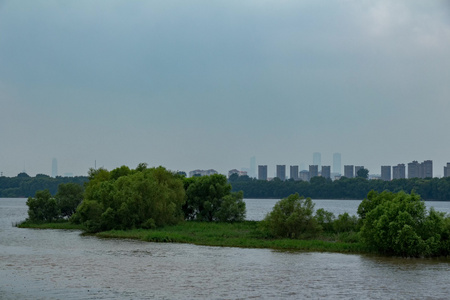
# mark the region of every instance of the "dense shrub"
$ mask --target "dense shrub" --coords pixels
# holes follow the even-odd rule
[[[334,214],[331,212],[327,211],[322,208],[321,208],[316,211],[316,213],[315,218],[320,226],[321,226],[323,230],[329,232],[333,231],[333,225],[335,218]]]
[[[47,189],[42,191],[37,191],[34,198],[33,197],[29,197],[26,203],[29,208],[28,211],[28,220],[34,222],[51,222],[60,218],[60,210],[55,199]]]
[[[230,221],[242,221],[245,219],[246,209],[243,199],[243,193],[239,192],[231,193],[231,186],[224,175],[217,174],[209,176],[193,177],[184,179],[184,185],[186,192],[186,202],[183,208],[185,218],[189,220],[206,221],[219,221],[223,222]]]
[[[363,225],[361,229],[361,237],[366,244],[381,253],[410,257],[449,255],[449,244],[449,219],[445,217],[444,213],[437,212],[432,208],[428,214],[425,205],[418,195],[401,192],[395,194],[387,191],[381,193],[371,192],[365,200],[363,200],[358,209],[358,213],[362,219]]]
[[[58,207],[60,211],[61,217],[66,218],[70,218],[74,212],[75,214],[76,209],[83,199],[83,195],[84,191],[82,186],[78,184],[72,183],[63,183],[58,186],[57,192],[55,196]]]
[[[276,203],[273,209],[264,219],[261,224],[262,228],[267,231],[272,235],[276,237],[298,238],[310,236],[313,236],[320,232],[321,228],[313,214],[314,210],[314,204],[310,198],[306,198],[301,197],[297,194],[292,194],[286,198],[282,199]]]
[[[86,188],[85,199],[79,207],[72,220],[86,225],[87,229],[93,232],[112,229],[151,228],[168,224],[176,224],[183,219],[182,206],[185,200],[185,193],[182,180],[176,175],[162,167],[148,169],[140,164],[136,170],[130,170],[126,167],[121,167],[110,172],[103,169],[90,171],[90,180]]]
[[[350,216],[347,212],[343,214],[340,214],[336,220],[334,220],[333,224],[333,228],[334,232],[338,233],[349,232],[359,232],[358,219],[356,216]]]
[[[83,198],[83,187],[78,184],[72,183],[63,183],[58,186],[58,190],[54,198],[48,190],[37,191],[34,197],[29,197],[26,204],[29,208],[28,213],[28,220],[32,222],[50,222],[62,219],[69,218],[75,211],[77,207],[81,202]]]

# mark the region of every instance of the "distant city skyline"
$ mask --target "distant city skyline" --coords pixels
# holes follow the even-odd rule
[[[414,174],[419,174],[419,164],[416,159],[406,164],[402,163],[391,166],[391,179],[400,178],[409,178],[409,176],[415,176],[422,177]],[[243,171],[249,176],[255,178],[259,178],[259,168],[260,166],[255,156],[249,158],[249,166],[245,166],[239,167],[241,175]],[[0,169],[4,176],[13,177],[20,173],[24,172],[31,176],[34,176],[38,174],[44,174],[53,177],[59,176],[58,169],[58,160],[52,157],[50,172],[38,172],[34,174],[28,173],[25,169],[15,174],[6,174]],[[425,160],[424,162],[431,161],[434,166],[428,167],[427,172],[435,177],[445,177],[447,173],[446,168],[450,163],[448,162],[439,167],[431,160]],[[284,178],[292,178],[291,171],[293,167],[297,167],[299,175],[301,171],[308,171],[307,169],[299,167],[305,163],[296,164],[290,165],[290,170],[289,177],[286,174],[286,165],[281,165],[280,168],[284,167]],[[333,166],[333,171],[339,165],[341,154],[339,153],[333,153],[333,157],[332,164],[323,166],[330,167]],[[273,176],[269,176],[270,169],[271,169],[269,164],[264,165],[267,178],[277,177],[277,165],[272,167]],[[387,165],[384,166],[380,165],[378,169],[372,170],[369,169],[369,174],[379,176],[383,179],[383,167],[387,168]],[[368,168],[363,166],[347,165],[352,169],[353,173],[347,177],[351,176],[355,177],[359,168],[361,167]],[[85,176],[88,174],[76,174],[66,169],[62,174],[65,176]],[[227,175],[231,169],[222,170],[216,172],[218,173]],[[171,169],[168,170],[177,171],[182,171],[188,173],[194,170],[183,170],[179,168],[175,170]],[[411,165],[412,169],[417,164],[417,169],[410,171],[405,165]],[[338,174],[345,175],[345,169],[343,173],[333,172],[334,175]],[[318,172],[322,170],[322,166],[317,168]],[[91,168],[96,167],[96,160],[93,165]],[[312,156],[317,155],[318,152],[314,152]],[[215,168],[211,168],[208,170],[218,170]],[[403,166],[402,169],[398,170],[399,166]],[[438,171],[442,168],[442,174]],[[128,165],[131,168],[137,167]],[[197,171],[200,169],[196,169],[193,171]],[[408,170],[408,174],[406,174],[406,170]],[[98,166],[103,168],[105,166]]]

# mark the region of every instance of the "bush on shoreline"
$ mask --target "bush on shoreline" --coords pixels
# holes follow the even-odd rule
[[[424,203],[417,194],[407,194],[403,192],[393,193],[386,191],[382,193],[371,192],[365,200],[363,200],[358,209],[359,214],[363,224],[361,230],[361,237],[366,244],[380,253],[399,256],[410,257],[419,257],[446,256],[450,254],[450,238],[449,234],[450,230],[450,219],[443,213],[437,212],[432,208],[428,213]]]
[[[52,196],[49,190],[37,191],[34,197],[29,197],[26,203],[29,208],[28,213],[28,220],[32,222],[51,222],[69,218],[73,214],[83,198],[83,189],[80,185],[73,183],[68,183],[64,184],[59,184],[55,197]]]

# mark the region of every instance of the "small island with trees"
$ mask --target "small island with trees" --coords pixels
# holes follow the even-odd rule
[[[413,192],[370,191],[358,207],[358,216],[351,216],[347,213],[337,216],[323,209],[314,210],[314,204],[311,199],[302,197],[294,193],[280,200],[262,221],[245,221],[246,210],[242,191],[233,191],[225,176],[220,174],[189,178],[161,167],[149,169],[146,164],[140,164],[134,169],[124,166],[109,171],[103,168],[90,170],[87,182],[83,185],[76,183],[61,183],[54,195],[48,190],[41,190],[27,200],[28,218],[17,226],[25,228],[78,229],[100,237],[129,238],[155,242],[172,242],[214,246],[221,246],[352,253],[373,253],[406,257],[431,257],[448,256],[450,252],[450,217],[433,209],[427,210],[421,197]]]

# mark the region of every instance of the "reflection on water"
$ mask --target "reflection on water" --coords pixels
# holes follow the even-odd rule
[[[428,298],[445,299],[450,291],[447,280],[450,269],[449,261],[440,259],[419,260],[330,253],[282,252],[265,249],[251,249],[206,247],[183,244],[163,244],[126,240],[101,239],[81,235],[76,231],[19,229],[11,226],[11,222],[21,221],[26,215],[25,200],[0,200],[0,299],[196,299],[288,298],[292,299],[307,298],[349,298],[394,299]]]

